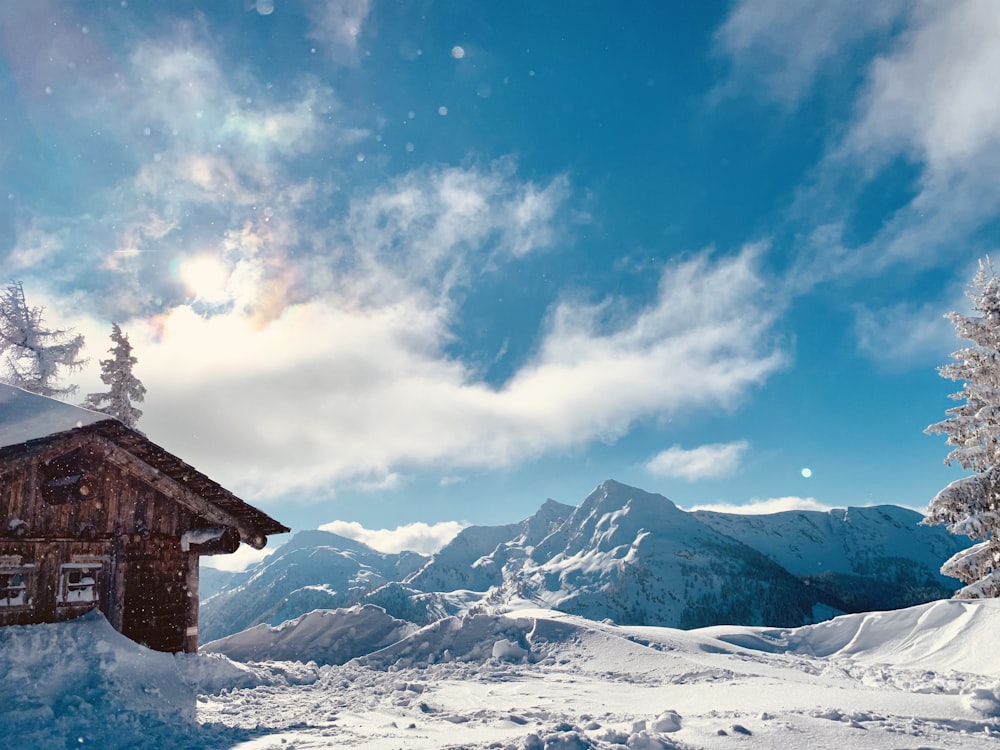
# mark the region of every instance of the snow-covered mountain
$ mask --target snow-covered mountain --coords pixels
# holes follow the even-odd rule
[[[391,581],[399,581],[426,564],[427,557],[410,551],[397,554],[380,553],[359,542],[326,531],[304,531],[298,533],[262,563],[231,579],[222,590],[206,599],[200,607],[199,626],[201,641],[207,642],[261,623],[276,625],[317,609],[334,609],[357,604],[370,592]]]
[[[512,555],[510,547],[501,551],[508,562],[501,587],[490,596],[493,603],[522,598],[566,612],[598,620],[608,618],[620,623],[697,627],[717,623],[776,624],[800,624],[820,618],[812,612],[817,603],[809,588],[772,560],[747,545],[718,532],[663,497],[607,480],[585,499],[562,524],[533,547],[521,547],[521,555]]]
[[[665,498],[608,479],[575,508],[548,499],[534,515],[514,525],[467,528],[430,559],[413,553],[381,554],[360,543],[325,532],[303,532],[254,569],[233,579],[227,588],[203,602],[201,620],[203,643],[263,622],[275,626],[313,610],[376,604],[394,618],[422,625],[465,611],[503,611],[528,602],[597,620],[610,619],[618,623],[692,628],[718,624],[794,626],[825,619],[839,613],[898,608],[949,596],[959,583],[938,574],[941,563],[969,542],[938,527],[919,526],[920,514],[894,505],[823,512],[789,512],[760,516],[684,511]]]
[[[492,598],[525,597],[557,609],[594,618],[608,617],[623,623],[699,627],[721,622],[750,624],[797,625],[824,619],[836,613],[898,608],[950,595],[958,583],[939,574],[940,563],[970,543],[937,527],[922,527],[919,513],[895,506],[841,509],[824,512],[789,512],[760,516],[682,511],[666,498],[609,480],[600,485],[555,532],[525,554],[525,564],[505,572],[503,590]]]
[[[436,554],[418,571],[407,579],[406,584],[420,591],[449,591],[461,589],[485,591],[504,582],[505,572],[522,564],[527,553],[556,532],[574,512],[575,508],[548,499],[535,514],[519,523],[493,527],[473,526],[465,528],[449,543]]]
[[[758,550],[807,583],[824,591],[828,602],[847,612],[900,608],[941,597],[943,588],[952,593],[960,585],[957,580],[940,574],[941,564],[957,551],[970,546],[970,540],[947,533],[943,527],[919,526],[920,514],[902,507],[884,505],[820,511],[788,511],[777,514],[749,516],[702,511],[691,514],[707,525]]]

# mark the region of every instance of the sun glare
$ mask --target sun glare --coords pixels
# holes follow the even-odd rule
[[[209,302],[221,302],[227,298],[227,285],[229,273],[225,265],[217,258],[210,256],[204,255],[185,259],[180,262],[178,269],[179,278],[189,293],[196,298]]]

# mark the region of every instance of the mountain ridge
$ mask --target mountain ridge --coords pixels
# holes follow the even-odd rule
[[[758,516],[682,510],[666,497],[608,479],[574,507],[549,499],[530,517],[508,525],[467,527],[433,556],[381,553],[359,542],[321,531],[300,532],[258,566],[231,579],[226,588],[203,602],[201,633],[207,641],[262,623],[275,626],[313,610],[376,604],[394,618],[422,625],[466,611],[504,611],[524,601],[597,620],[609,619],[622,624],[693,628],[719,624],[794,627],[849,612],[899,608],[949,596],[959,584],[939,574],[940,563],[970,543],[937,527],[918,526],[921,514],[898,506],[853,507],[828,511],[788,511]]]

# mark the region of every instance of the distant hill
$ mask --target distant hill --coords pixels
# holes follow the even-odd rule
[[[263,623],[276,625],[316,609],[337,609],[359,603],[366,594],[391,581],[398,581],[413,573],[426,563],[428,557],[412,552],[393,554],[380,553],[359,542],[325,531],[304,531],[296,534],[265,561],[230,579],[223,589],[203,601],[199,613],[199,633],[202,643]]]
[[[209,643],[203,650],[207,652],[224,653],[231,658],[243,661],[297,660],[307,653],[310,659],[321,665],[342,664],[354,658],[366,655],[404,639],[418,629],[416,625],[390,617],[381,608],[371,605],[343,609],[329,609],[315,610],[275,627],[260,624]]]
[[[941,564],[956,552],[971,545],[971,540],[950,534],[942,527],[919,526],[921,515],[912,510],[896,506],[883,505],[819,511],[790,511],[766,515],[747,516],[703,511],[692,513],[696,518],[718,531],[760,551],[806,583],[822,591],[825,602],[846,612],[858,612],[902,608],[950,595],[961,585],[958,580],[939,574]]]
[[[434,556],[379,553],[361,543],[322,531],[301,532],[258,566],[229,580],[224,589],[202,602],[200,627],[203,643],[263,622],[274,626],[312,611],[375,603],[394,618],[421,625],[468,610],[499,611],[524,601],[597,620],[610,619],[622,624],[692,628],[718,624],[795,626],[823,620],[840,613],[899,608],[950,596],[959,583],[938,573],[941,563],[970,542],[938,527],[919,526],[920,513],[894,506],[787,512],[756,516],[681,510],[665,497],[607,480],[575,508],[548,499],[533,516],[511,525],[466,528]]]

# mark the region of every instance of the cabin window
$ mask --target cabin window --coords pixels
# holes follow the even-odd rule
[[[30,605],[29,592],[29,570],[0,570],[0,610],[13,608],[26,607]]]
[[[88,564],[72,563],[61,566],[60,573],[60,585],[57,600],[57,604],[70,605],[92,603],[99,601],[98,586],[102,566],[98,564]]]

